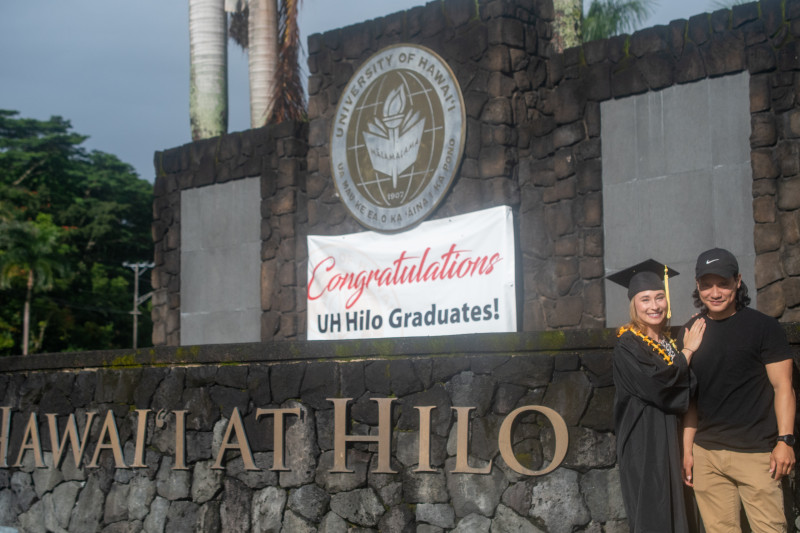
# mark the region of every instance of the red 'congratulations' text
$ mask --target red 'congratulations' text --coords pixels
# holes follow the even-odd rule
[[[308,300],[316,300],[326,293],[343,292],[350,293],[346,301],[346,309],[355,305],[364,292],[373,284],[380,287],[442,281],[489,275],[493,270],[495,265],[503,259],[499,253],[481,256],[470,256],[470,250],[458,250],[453,243],[447,252],[441,255],[439,260],[428,263],[428,257],[432,248],[427,247],[421,256],[408,255],[405,250],[387,267],[355,272],[330,272],[336,267],[336,259],[332,256],[325,257],[313,266],[307,288]]]

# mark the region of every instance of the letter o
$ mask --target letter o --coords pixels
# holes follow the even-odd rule
[[[518,473],[531,476],[540,476],[550,473],[558,467],[566,456],[569,438],[568,431],[565,421],[555,410],[542,406],[523,406],[512,411],[504,420],[500,428],[498,442],[501,455],[508,466]],[[528,411],[534,411],[543,414],[549,421],[553,427],[555,436],[555,449],[553,459],[547,467],[541,470],[535,471],[526,468],[520,464],[515,455],[511,443],[511,429],[514,422],[520,414]]]

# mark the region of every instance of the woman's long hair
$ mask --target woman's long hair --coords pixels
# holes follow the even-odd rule
[[[738,289],[736,289],[735,302],[736,310],[737,312],[749,305],[751,301],[747,287],[744,281],[742,280]],[[708,310],[707,306],[704,305],[699,295],[699,290],[696,286],[692,294],[695,307],[700,309],[700,313],[707,314]],[[738,277],[738,272],[733,277]]]

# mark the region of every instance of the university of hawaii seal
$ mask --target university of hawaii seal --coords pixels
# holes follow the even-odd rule
[[[465,110],[460,87],[448,65],[434,51],[418,45],[402,44],[385,48],[370,57],[350,79],[338,103],[332,127],[330,144],[332,172],[338,193],[350,213],[365,227],[382,232],[401,231],[422,221],[435,209],[453,181],[463,153],[465,134]]]

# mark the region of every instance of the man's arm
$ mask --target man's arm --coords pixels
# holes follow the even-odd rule
[[[795,408],[796,404],[795,395],[792,385],[792,379],[793,359],[788,359],[783,361],[767,364],[766,369],[769,380],[774,390],[774,407],[776,415],[779,435],[793,434],[794,430]],[[770,460],[770,472],[775,479],[779,479],[790,472],[795,464],[795,455],[792,447],[779,440],[772,452]]]
[[[683,415],[683,433],[682,437],[683,445],[683,463],[682,467],[683,471],[683,481],[688,487],[693,487],[693,444],[697,428],[697,414],[695,402],[691,401],[688,411]]]

